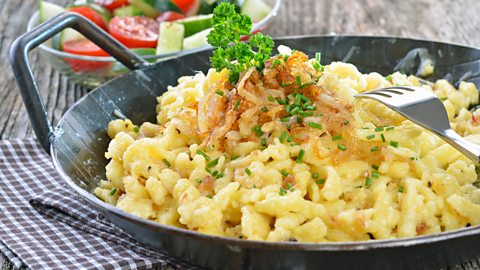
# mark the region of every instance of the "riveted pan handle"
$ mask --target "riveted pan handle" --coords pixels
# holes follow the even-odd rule
[[[111,55],[128,68],[133,70],[148,65],[146,61],[131,52],[124,46],[110,36],[105,32],[83,17],[74,13],[65,12],[39,25],[15,40],[10,49],[10,62],[20,90],[22,98],[26,108],[35,133],[43,148],[49,153],[50,144],[54,134],[52,126],[48,119],[45,107],[42,101],[29,64],[28,57],[28,52],[38,46],[66,28],[73,28],[81,33]]]

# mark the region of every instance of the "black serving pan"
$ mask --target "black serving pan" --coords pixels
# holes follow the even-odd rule
[[[105,131],[108,122],[115,118],[112,111],[119,110],[136,123],[144,121],[155,121],[156,96],[160,95],[182,75],[192,75],[196,70],[205,72],[209,69],[208,58],[211,51],[204,51],[153,64],[149,64],[133,54],[92,24],[77,15],[65,13],[39,26],[17,39],[11,48],[10,59],[24,102],[37,137],[46,151],[50,153],[56,169],[69,187],[98,209],[113,223],[137,239],[162,253],[178,258],[196,266],[218,269],[429,269],[454,265],[480,255],[480,227],[476,226],[438,234],[405,239],[356,242],[315,244],[309,243],[248,241],[207,235],[187,230],[166,226],[131,215],[101,201],[91,193],[100,179],[105,178],[105,167],[107,160],[103,157],[109,141]],[[30,70],[27,57],[28,52],[66,27],[72,27],[81,32],[133,71],[112,80],[90,92],[69,109],[54,130],[50,124]],[[317,51],[322,52],[322,63],[341,60],[347,60],[357,66],[361,72],[378,71],[385,75],[392,72],[401,59],[412,49],[425,48],[436,63],[433,79],[446,77],[455,82],[462,78],[479,85],[480,50],[456,45],[429,41],[384,37],[346,36],[307,36],[276,39],[276,45],[283,44],[305,52],[311,56]]]

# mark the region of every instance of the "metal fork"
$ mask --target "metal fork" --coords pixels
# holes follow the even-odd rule
[[[459,135],[451,128],[446,110],[442,102],[432,93],[419,87],[405,86],[396,86],[394,87],[384,88],[355,95],[356,98],[366,98],[375,100],[380,102],[417,124],[436,134],[441,138],[478,164],[480,163],[480,145],[475,144],[468,141]]]

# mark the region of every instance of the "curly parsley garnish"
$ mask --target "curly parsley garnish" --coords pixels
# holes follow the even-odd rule
[[[213,30],[207,35],[208,43],[216,48],[210,58],[211,66],[217,70],[221,70],[225,68],[229,70],[229,79],[233,84],[238,81],[240,73],[245,71],[251,67],[255,67],[260,70],[264,67],[264,63],[269,58],[274,45],[272,38],[259,33],[252,36],[250,33],[252,25],[251,19],[246,15],[236,13],[234,5],[223,2],[214,9],[212,22],[213,26]],[[249,43],[245,43],[240,40],[242,36],[246,36],[250,38]]]

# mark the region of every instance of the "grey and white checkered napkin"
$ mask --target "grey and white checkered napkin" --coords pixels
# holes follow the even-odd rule
[[[107,220],[100,218],[100,214],[63,185],[62,181],[55,171],[48,156],[34,139],[22,140],[0,141],[0,251],[17,267],[25,266],[32,269],[147,269],[165,267],[188,267],[182,263],[173,260],[163,255],[150,250],[125,233],[116,228]]]

